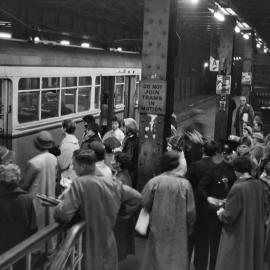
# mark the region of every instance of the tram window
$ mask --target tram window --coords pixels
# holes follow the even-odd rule
[[[101,77],[99,76],[97,76],[95,80],[95,85],[100,85],[101,83]]]
[[[77,77],[63,77],[62,80],[62,87],[70,87],[77,86]]]
[[[59,88],[60,86],[60,78],[58,77],[48,77],[46,78],[42,78],[42,87],[43,89],[46,88],[44,89],[49,88]]]
[[[61,94],[61,115],[65,115],[70,114],[75,112],[76,96],[76,88],[71,88],[73,89],[62,89]]]
[[[100,86],[96,86],[95,89],[95,109],[99,109],[100,107],[100,89],[101,87]]]
[[[116,76],[116,83],[124,83],[124,76]]]
[[[124,104],[124,93],[125,81],[125,77],[123,76],[116,76],[115,85],[115,106]]]
[[[79,77],[79,86],[87,86],[92,84],[92,78],[90,77]]]
[[[135,87],[134,100],[135,105],[138,105],[139,101],[139,83],[140,79],[139,75],[136,75]]]
[[[22,78],[19,80],[19,84],[18,89],[21,90],[25,90],[40,89],[40,78]]]
[[[42,94],[41,99],[42,97],[41,104],[41,118],[44,119],[58,116],[59,98],[59,90],[55,90],[57,91],[43,91]]]
[[[122,85],[116,85],[115,96],[115,105],[120,105],[124,104],[124,84],[120,84]]]
[[[83,88],[79,88],[78,91],[78,112],[86,111],[90,109],[90,103],[91,91],[91,87],[85,87]]]
[[[33,92],[29,91],[31,92],[23,92],[19,93],[18,98],[18,119],[19,123],[24,123],[38,120],[39,114],[39,92]]]

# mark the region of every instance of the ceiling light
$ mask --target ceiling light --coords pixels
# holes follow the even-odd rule
[[[243,33],[243,38],[247,40],[249,40],[249,36],[246,32],[244,35]]]
[[[40,42],[40,38],[37,36],[35,36],[33,40],[35,44],[36,43],[39,43]]]
[[[206,62],[204,64],[204,68],[208,68],[209,64],[210,63]]]
[[[226,10],[229,14],[233,16],[237,16],[237,14],[234,10],[230,8],[226,8]]]
[[[85,42],[83,42],[82,44],[81,42],[81,47],[85,48],[89,48],[90,46],[90,44]]]
[[[122,48],[120,47],[119,46],[116,50],[119,52],[122,52]]]
[[[219,10],[225,15],[230,15],[225,8],[224,8],[220,6],[219,5]]]
[[[250,29],[250,26],[246,23],[242,23],[243,27],[247,29]]]
[[[61,42],[60,40],[60,44],[64,46],[69,46],[70,45],[70,41],[66,40],[62,40]]]
[[[236,33],[240,33],[241,30],[240,29],[236,24],[234,31],[235,30]]]
[[[259,43],[257,43],[256,47],[259,48],[261,48],[261,44]]]
[[[226,20],[225,19],[225,16],[220,12],[219,11],[215,11],[214,16],[217,20],[222,21]]]
[[[12,34],[7,32],[0,32],[0,38],[9,39],[12,37]]]
[[[191,0],[189,1],[193,4],[196,4],[200,1],[198,0]]]
[[[264,48],[264,53],[267,53],[268,51],[268,50],[265,46]]]

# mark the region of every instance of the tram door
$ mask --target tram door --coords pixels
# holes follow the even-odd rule
[[[8,135],[10,127],[9,126],[9,115],[11,112],[11,97],[12,81],[8,79],[0,79],[0,144],[4,144],[4,145],[8,146],[8,143],[6,135]]]
[[[107,76],[105,77],[101,77],[101,108],[100,121],[101,133],[102,137],[106,132],[107,131],[111,129],[112,119],[113,114],[114,110],[114,97],[115,77],[113,76]]]

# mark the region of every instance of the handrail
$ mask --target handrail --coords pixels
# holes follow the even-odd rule
[[[54,258],[54,259],[50,265],[49,270],[59,270],[63,269],[68,258],[70,251],[79,237],[84,231],[86,227],[86,223],[87,222],[83,221],[72,226],[68,231],[65,239],[63,243],[60,248],[57,252]]]
[[[0,256],[0,269],[5,269],[9,267],[33,251],[39,246],[41,245],[54,236],[63,231],[68,227],[66,225],[62,225],[58,223],[54,223],[50,225],[45,227],[17,245],[4,253]]]

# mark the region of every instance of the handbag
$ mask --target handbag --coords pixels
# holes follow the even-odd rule
[[[139,215],[138,219],[136,223],[135,230],[141,235],[145,236],[147,235],[148,227],[149,227],[150,215],[148,211],[144,208],[142,208]]]

